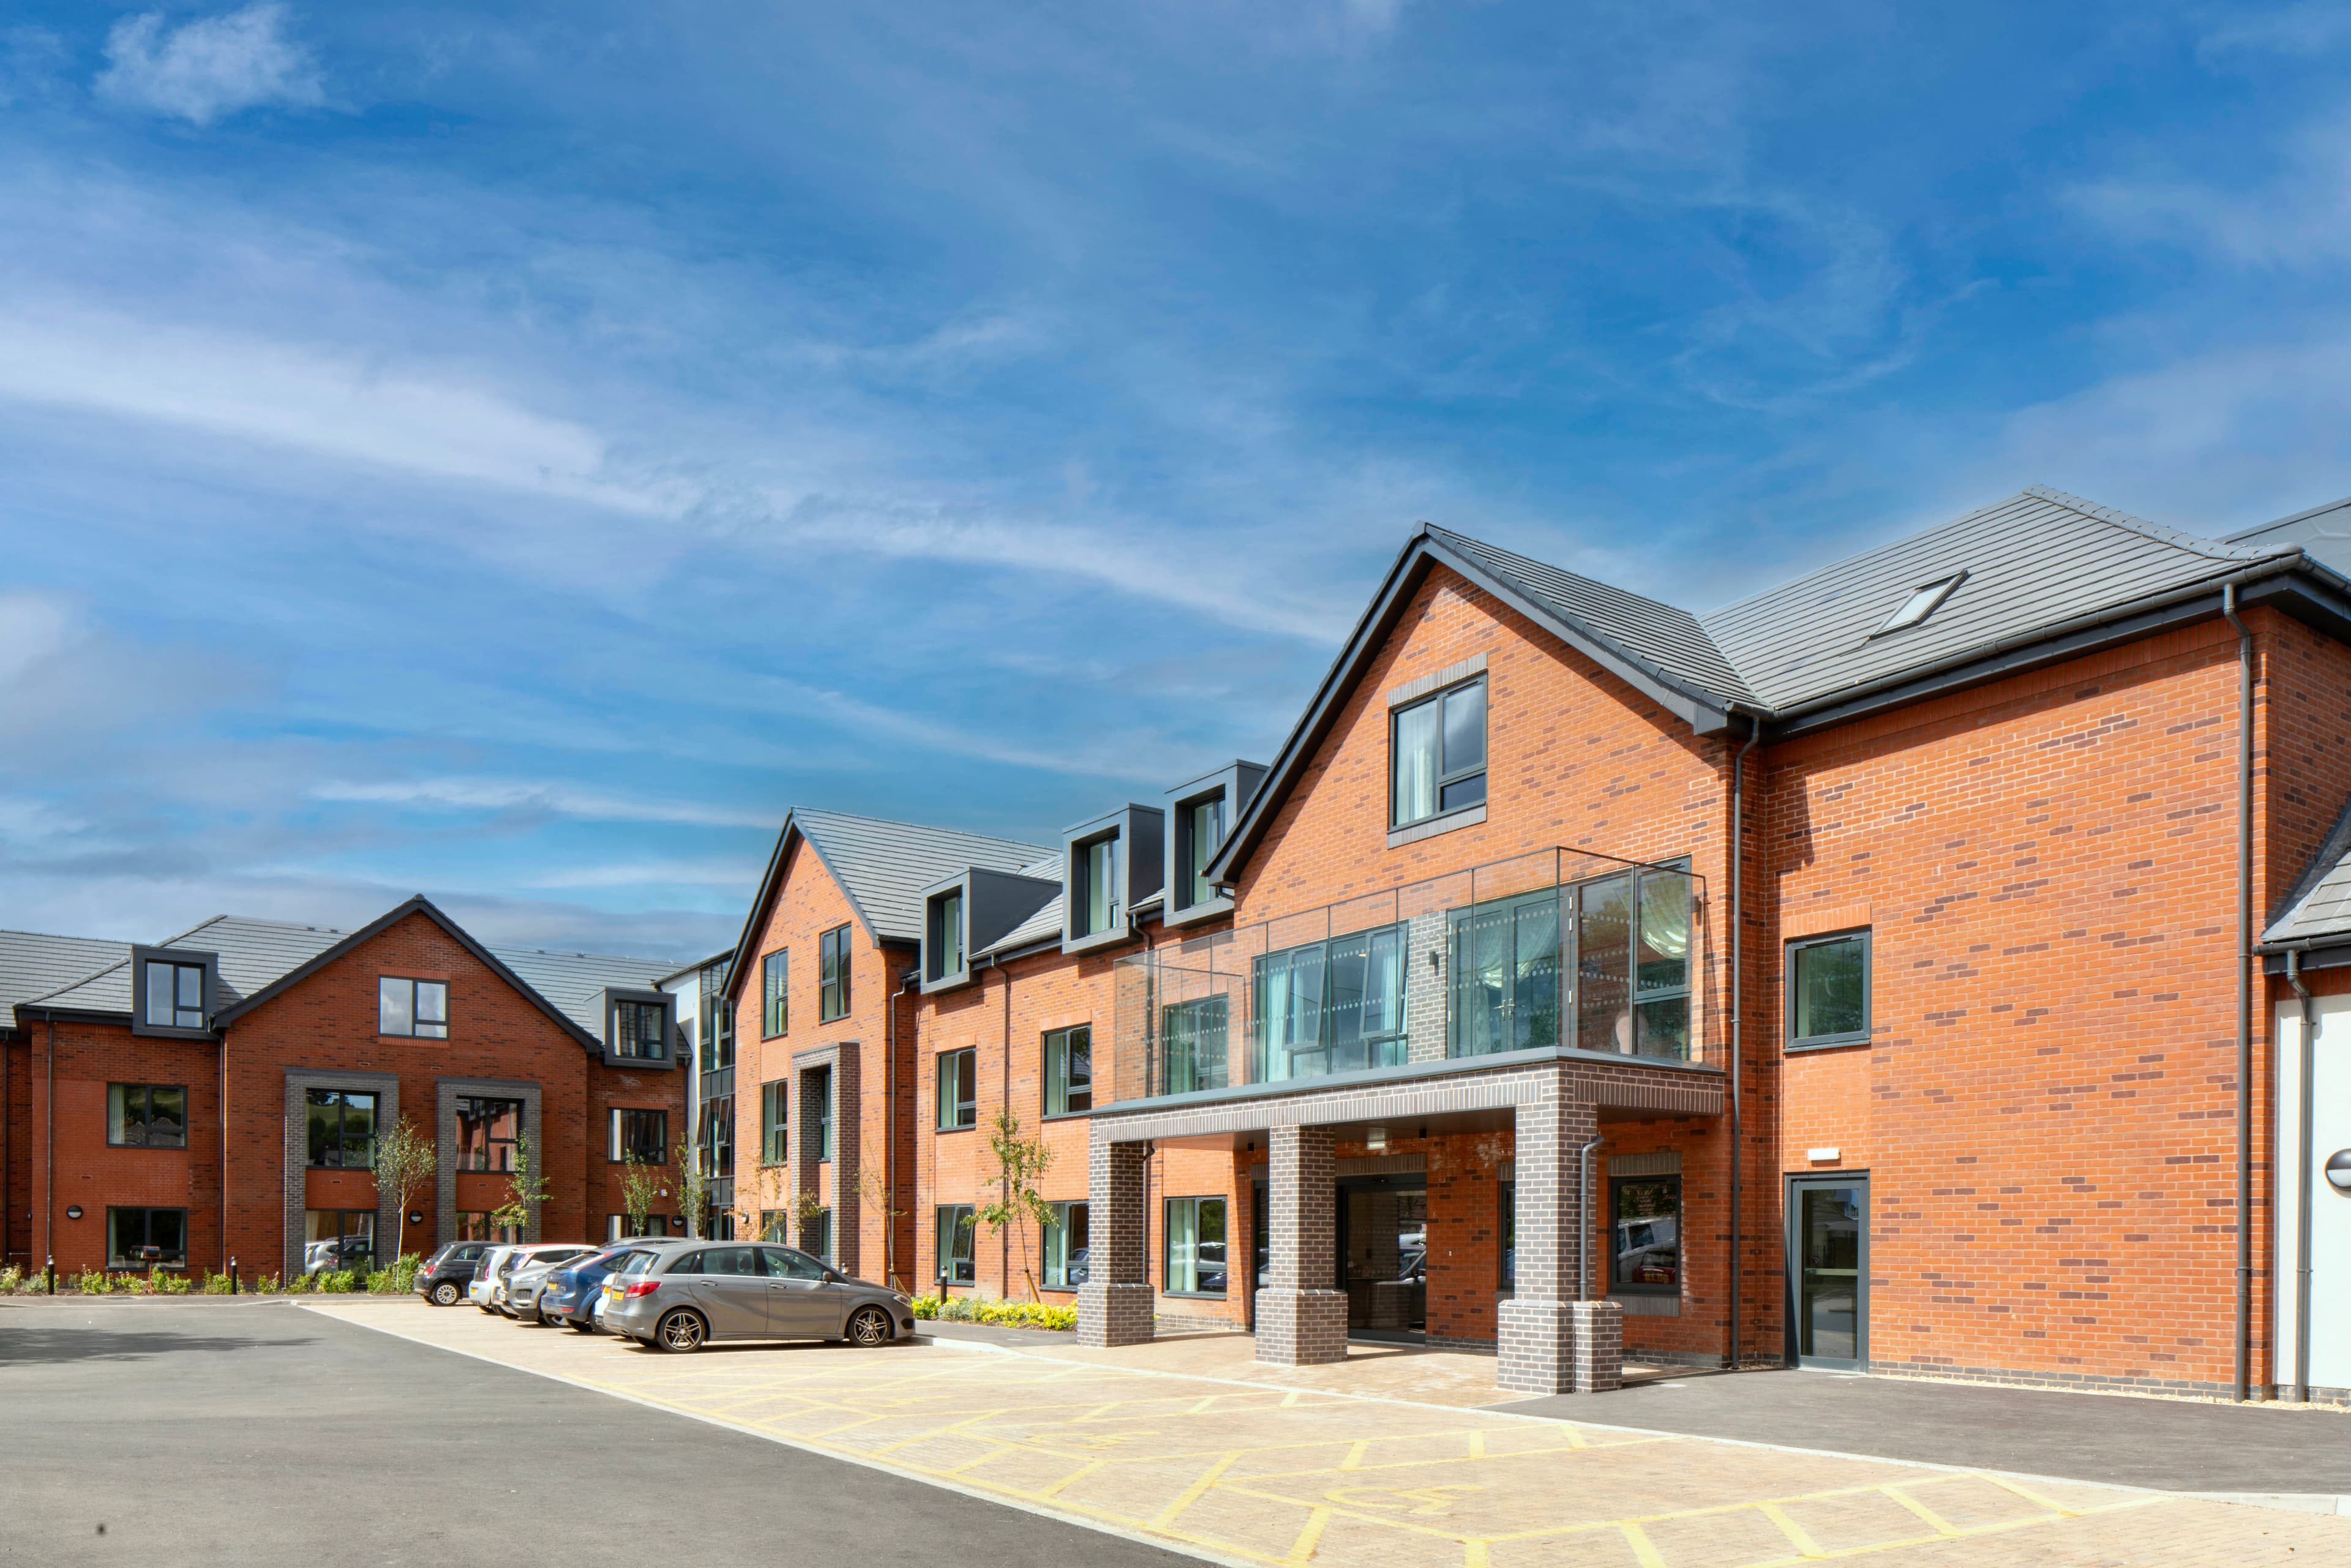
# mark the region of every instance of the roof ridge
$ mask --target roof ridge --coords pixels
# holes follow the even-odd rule
[[[2021,492],[2061,506],[2093,519],[2132,530],[2155,541],[2215,559],[2236,561],[2262,560],[2300,551],[2300,546],[2242,547],[2214,540],[2111,507],[2104,507],[2050,486],[2032,484]]]
[[[673,969],[677,967],[675,960],[634,955],[530,946],[508,943],[495,944],[484,943],[485,949],[494,953],[510,952],[559,957],[609,960],[658,967],[666,966]],[[697,960],[685,966],[686,969],[701,967],[708,960]]]
[[[930,832],[942,832],[1050,853],[1051,846],[948,826],[882,818],[825,807],[796,807],[789,809],[788,815],[797,818],[804,818],[811,815],[831,817],[886,827],[904,828]]]
[[[1426,521],[1422,526],[1425,530],[1562,574],[1617,594],[1696,619],[1695,613],[1686,608],[1558,564],[1539,559],[1477,537]]]

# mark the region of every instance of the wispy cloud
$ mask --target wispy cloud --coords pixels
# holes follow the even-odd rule
[[[2301,267],[2351,259],[2351,117],[2336,112],[2299,126],[2278,150],[2277,169],[2268,179],[2227,183],[2158,174],[2134,174],[2085,183],[2073,191],[2074,204],[2088,216],[2127,239],[2158,241],[2247,266]]]
[[[679,824],[711,827],[761,827],[772,825],[777,813],[613,794],[549,782],[459,776],[397,781],[340,781],[318,784],[310,793],[319,800],[387,805],[422,810],[540,813],[598,821]]]
[[[308,53],[284,35],[285,7],[275,4],[255,4],[236,11],[170,27],[160,11],[126,18],[114,25],[105,44],[109,68],[95,79],[99,94],[119,104],[182,119],[200,127],[248,109],[273,104],[310,108],[325,101],[321,78]]]

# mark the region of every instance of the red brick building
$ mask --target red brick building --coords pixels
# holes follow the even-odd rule
[[[483,946],[427,900],[414,898],[355,933],[223,916],[154,946],[0,933],[0,997],[12,1027],[1,1034],[0,1242],[11,1262],[72,1271],[104,1267],[219,1270],[233,1257],[245,1275],[299,1273],[313,1244],[331,1242],[344,1262],[486,1232],[489,1214],[506,1201],[519,1139],[538,1150],[548,1194],[525,1229],[526,1239],[605,1236],[619,1228],[623,1152],[662,1164],[686,1124],[674,999],[659,988],[667,962]],[[438,1171],[403,1216],[373,1177],[378,1134],[404,1120],[435,1139]]]
[[[2351,591],[2307,526],[2220,544],[2037,489],[1701,617],[1430,527],[1417,530],[1270,766],[1231,769],[1222,813],[1191,821],[1183,788],[1071,830],[1061,848],[912,858],[898,878],[920,892],[874,981],[921,998],[894,1022],[895,1129],[913,1129],[887,1177],[918,1283],[1077,1299],[1087,1339],[1128,1343],[1169,1318],[1218,1317],[1255,1331],[1261,1360],[1322,1360],[1366,1334],[1496,1347],[1508,1388],[1603,1386],[1621,1356],[2223,1392],[2335,1384],[2280,1349],[2308,1278],[2308,1353],[2351,1387],[2351,1323],[2334,1331],[2351,1239],[2322,1176],[2339,1086],[2324,1029],[2351,960]],[[999,1191],[986,1140],[998,1109],[1046,1132],[1062,1234],[1031,1249],[963,1219]],[[2301,1062],[2313,1125],[2281,1127],[2280,1080]],[[2281,1160],[2306,1200],[2281,1230]],[[2313,1051],[2301,1051],[2299,986],[2311,992]],[[1083,1111],[1069,1064],[1083,1039]]]

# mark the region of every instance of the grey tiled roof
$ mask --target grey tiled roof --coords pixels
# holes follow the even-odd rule
[[[659,981],[678,972],[674,961],[491,946],[487,950],[533,989],[594,1037],[603,1038],[603,1023],[594,999],[607,987],[654,990]]]
[[[2245,546],[2292,544],[2301,547],[2306,554],[2339,574],[2351,576],[2351,498],[2346,498],[2229,536],[2229,543]]]
[[[1704,626],[1764,705],[1784,713],[2029,636],[2160,593],[2229,575],[2252,562],[2295,552],[2293,544],[2220,544],[2037,486],[1956,520],[1832,564],[1702,618]],[[1921,624],[1882,636],[1874,633],[1914,590],[1962,570],[1968,579]]]
[[[2285,903],[2283,913],[2263,932],[2262,940],[2273,944],[2351,934],[2351,806],[2347,806]]]
[[[1698,621],[1690,612],[1431,525],[1426,532],[1518,587],[1529,597],[1683,686],[1727,699],[1749,700],[1749,687]]]
[[[131,944],[99,939],[0,930],[0,1013],[18,1003],[66,988],[99,970],[126,960],[131,950]],[[11,1021],[0,1017],[0,1026]]]
[[[952,830],[902,823],[832,811],[794,809],[790,819],[831,869],[877,937],[911,943],[919,940],[923,924],[922,890],[931,883],[972,866],[1013,873],[1058,853],[1050,848]]]

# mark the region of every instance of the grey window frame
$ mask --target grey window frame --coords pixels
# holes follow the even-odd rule
[[[977,1128],[976,1046],[935,1053],[935,1108],[936,1114],[935,1131],[945,1133],[973,1131]],[[948,1095],[951,1083],[958,1092],[952,1107],[956,1120],[949,1120],[950,1105]]]
[[[1122,930],[1126,908],[1122,883],[1122,834],[1116,829],[1084,839],[1072,846],[1073,874],[1070,894],[1072,928],[1080,940],[1111,935]],[[1108,889],[1104,905],[1104,924],[1097,927],[1091,924],[1094,893],[1098,882]],[[1098,876],[1094,862],[1098,851],[1102,859]]]
[[[1080,1288],[1067,1281],[1068,1249],[1065,1241],[1063,1249],[1062,1278],[1057,1281],[1051,1275],[1050,1242],[1040,1238],[1040,1255],[1044,1261],[1040,1275],[1040,1289],[1072,1291]],[[1082,1198],[1050,1202],[1048,1206],[1054,1215],[1047,1234],[1056,1231],[1066,1233],[1071,1210],[1086,1210],[1089,1218],[1088,1243],[1090,1251],[1090,1200]]]
[[[138,1036],[184,1039],[210,1039],[209,1020],[219,1001],[217,955],[206,952],[137,946],[132,948],[132,997],[131,1032]],[[167,965],[173,970],[173,1023],[151,1023],[147,1017],[150,991],[147,976],[150,965]],[[177,974],[182,967],[200,970],[201,1021],[193,1025],[177,1022]]]
[[[1388,751],[1386,775],[1388,798],[1387,828],[1391,831],[1411,829],[1461,812],[1485,808],[1491,799],[1490,779],[1478,800],[1448,808],[1442,803],[1447,787],[1489,774],[1491,757],[1491,693],[1488,672],[1482,670],[1426,695],[1390,708],[1388,715]],[[1437,728],[1437,765],[1432,799],[1433,810],[1409,821],[1398,820],[1395,791],[1398,727],[1405,716],[1434,705],[1440,705],[1472,687],[1484,687],[1485,717],[1479,764],[1449,770],[1445,766],[1445,716],[1442,706],[1438,706]]]
[[[188,1207],[167,1205],[110,1205],[106,1207],[105,1232],[106,1268],[110,1270],[155,1269],[185,1271],[190,1247]],[[117,1214],[137,1212],[147,1217],[158,1212],[175,1213],[180,1217],[181,1238],[180,1259],[176,1263],[159,1259],[151,1263],[144,1261],[120,1261],[125,1255],[117,1252]],[[150,1222],[142,1221],[142,1235],[152,1228]],[[152,1244],[142,1241],[141,1246]]]
[[[1874,927],[1861,926],[1788,939],[1784,945],[1783,966],[1785,1051],[1796,1051],[1839,1047],[1868,1042],[1874,1032]],[[1796,1033],[1798,955],[1801,951],[1856,940],[1862,945],[1862,1024],[1859,1030],[1816,1036],[1800,1036]]]
[[[925,943],[924,964],[925,978],[935,982],[967,971],[968,913],[964,889],[959,885],[932,898],[928,916],[931,938]],[[953,921],[947,918],[952,908]]]
[[[512,1151],[526,1130],[528,1103],[522,1099],[494,1095],[461,1095],[456,1098],[455,1112],[455,1145],[452,1156],[455,1170],[496,1174],[512,1172],[512,1161],[503,1167],[494,1164],[473,1166],[465,1164],[466,1151],[465,1125],[469,1120],[484,1124],[483,1152],[486,1158],[495,1158],[495,1150],[503,1146]],[[502,1139],[492,1136],[488,1129],[495,1126],[497,1117],[495,1113],[484,1116],[476,1107],[509,1106],[513,1114],[515,1136]]]
[[[712,1073],[733,1066],[735,1061],[734,1004],[725,990],[728,966],[724,962],[705,967],[697,979],[701,1054],[700,1071]]]
[[[614,1106],[608,1109],[607,1164],[622,1164],[633,1151],[627,1131],[632,1117],[657,1117],[660,1133],[659,1157],[650,1159],[639,1156],[639,1164],[655,1166],[666,1166],[670,1153],[670,1134],[666,1107]]]
[[[789,947],[786,946],[763,955],[761,966],[761,1016],[763,1039],[779,1038],[789,1034]]]
[[[726,1093],[705,1098],[701,1104],[702,1135],[699,1145],[703,1173],[715,1178],[728,1179],[735,1175],[735,1097],[730,1088]]]
[[[376,1145],[381,1134],[383,1095],[379,1091],[316,1085],[306,1089],[304,1099],[305,1169],[360,1169],[373,1170]],[[333,1097],[331,1103],[340,1110],[347,1108],[349,1100],[354,1096],[363,1096],[371,1100],[371,1126],[379,1129],[368,1136],[365,1164],[358,1166],[339,1162],[325,1165],[312,1160],[308,1144],[309,1113],[319,1103],[316,1098],[322,1095]],[[348,1142],[342,1131],[343,1118],[339,1114],[336,1119],[335,1146],[340,1152]]]
[[[802,1227],[803,1239],[798,1249],[823,1262],[829,1268],[834,1264],[834,1212],[832,1207],[827,1206],[817,1209],[813,1218]]]
[[[1040,1117],[1091,1115],[1092,1096],[1091,1022],[1046,1031],[1040,1041]],[[1084,1036],[1090,1070],[1083,1090],[1087,1103],[1072,1109],[1068,1104],[1071,1091],[1066,1070],[1071,1042],[1077,1036]],[[1053,1066],[1056,1040],[1061,1043],[1061,1060],[1063,1065],[1061,1093],[1063,1109],[1053,1110],[1054,1091]]]
[[[1681,1172],[1609,1176],[1606,1210],[1607,1230],[1605,1293],[1614,1296],[1630,1295],[1679,1297],[1687,1272],[1685,1210],[1686,1195]],[[1670,1182],[1675,1191],[1675,1282],[1670,1284],[1623,1281],[1617,1277],[1622,1257],[1615,1245],[1620,1189],[1628,1186],[1660,1184]]]
[[[1517,1186],[1515,1175],[1498,1178],[1497,1244],[1499,1287],[1505,1291],[1515,1291],[1515,1201]]]
[[[836,1073],[831,1063],[812,1070],[820,1076],[821,1092],[813,1097],[813,1105],[804,1108],[804,1114],[809,1115],[810,1137],[815,1145],[813,1156],[817,1164],[830,1163],[834,1157],[834,1129]]]
[[[1231,1238],[1232,1203],[1225,1194],[1203,1194],[1195,1196],[1168,1196],[1163,1199],[1160,1291],[1162,1294],[1190,1299],[1228,1300],[1231,1290]],[[1216,1291],[1175,1289],[1168,1284],[1173,1228],[1170,1219],[1173,1208],[1178,1204],[1194,1206],[1194,1274],[1198,1272],[1196,1249],[1199,1244],[1198,1205],[1216,1203],[1223,1208],[1222,1244],[1228,1251],[1225,1265],[1226,1287]]]
[[[447,1040],[450,1036],[449,981],[393,974],[379,975],[379,1015],[375,1033],[382,1038]],[[382,1009],[382,989],[387,982],[405,985],[409,988],[408,1029],[404,1031],[386,1029]],[[440,988],[442,1018],[436,1026],[423,1024],[419,1021],[417,1003],[418,987],[434,986]],[[426,1032],[433,1027],[438,1028],[439,1033]]]
[[[146,1148],[183,1151],[188,1147],[188,1085],[144,1082],[110,1082],[108,1086],[107,1145],[115,1148]],[[181,1097],[180,1135],[177,1143],[158,1143],[152,1140],[152,1096],[158,1091],[176,1092]],[[118,1093],[124,1097],[126,1109],[123,1120],[127,1131],[129,1124],[128,1099],[131,1091],[141,1092],[147,1113],[139,1120],[143,1135],[136,1142],[115,1139],[115,1103]]]
[[[609,1007],[612,1054],[621,1061],[665,1061],[671,1060],[670,1039],[670,1004],[641,997],[622,996],[611,1000]],[[623,1048],[629,1043],[643,1043],[642,1019],[647,1010],[654,1014],[657,1021],[655,1049],[650,1051],[636,1051]],[[622,1018],[634,1018],[640,1026],[634,1035],[622,1029]]]
[[[820,1023],[847,1019],[852,1008],[850,923],[844,923],[820,935]]]
[[[788,1163],[790,1141],[789,1122],[789,1079],[779,1079],[761,1084],[761,1165],[768,1166],[780,1166]]]
[[[977,1284],[976,1206],[969,1204],[945,1204],[935,1206],[935,1277],[941,1285]],[[961,1239],[961,1251],[949,1249],[947,1226],[956,1215],[955,1236]],[[961,1262],[969,1271],[959,1277],[950,1275],[949,1261]]]

